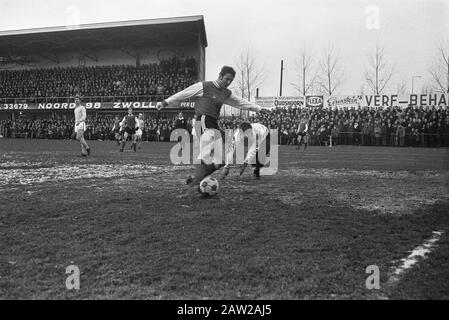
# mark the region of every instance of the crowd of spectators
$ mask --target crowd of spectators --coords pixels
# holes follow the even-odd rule
[[[279,130],[279,144],[296,144],[296,130],[301,117],[305,117],[309,122],[309,136],[311,145],[329,144],[332,136],[333,144],[400,146],[422,146],[437,147],[444,146],[449,147],[449,112],[448,107],[432,107],[410,107],[406,108],[394,107],[382,109],[366,108],[347,108],[337,109],[315,108],[310,109],[302,108],[278,108],[269,113],[261,113],[250,117],[250,122],[259,122],[271,128]]]
[[[39,120],[22,119],[14,121],[10,120],[4,120],[0,121],[0,135],[7,138],[54,139],[70,139],[74,137],[74,120],[51,119]],[[171,132],[175,127],[176,118],[168,117],[158,118],[160,117],[148,117],[144,120],[145,126],[143,129],[143,141],[169,141]],[[88,117],[86,124],[87,129],[85,133],[85,138],[89,140],[114,140],[115,133],[112,130],[115,121],[114,117],[108,117],[100,116],[93,118]],[[191,119],[188,118],[188,123],[191,124]],[[118,120],[122,120],[121,116]],[[191,125],[189,129],[191,132]]]
[[[100,101],[102,97],[133,96],[152,97],[170,95],[196,82],[198,78],[196,63],[194,58],[182,59],[175,57],[161,60],[160,63],[131,65],[95,66],[65,67],[19,70],[0,70],[0,98],[26,98],[30,102],[40,102],[42,98],[52,99],[56,102],[71,102],[56,97],[73,97],[77,92],[84,96],[94,97],[91,102]]]
[[[319,145],[328,144],[332,138],[332,144],[387,146],[400,146],[449,147],[449,111],[447,107],[411,107],[404,109],[396,107],[383,109],[322,109],[278,108],[266,113],[259,113],[249,117],[249,122],[261,122],[269,128],[278,130],[278,143],[284,145],[296,145],[296,132],[301,116],[309,120],[309,141],[311,145]],[[0,121],[0,135],[7,137],[43,138],[54,139],[71,139],[73,132],[73,120],[50,119],[46,120],[32,120],[20,119],[16,121],[6,120]],[[143,132],[143,141],[169,141],[171,132],[175,127],[176,117],[166,115],[161,117],[151,116],[146,117]],[[114,121],[113,117],[100,116],[95,118],[88,117],[86,139],[107,140],[113,140],[114,136],[111,131]],[[220,118],[219,124],[222,129],[235,129],[242,120],[237,117]],[[191,116],[185,116],[189,126],[191,132]]]

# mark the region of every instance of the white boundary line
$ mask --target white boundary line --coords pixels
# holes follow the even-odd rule
[[[436,246],[436,242],[440,241],[440,237],[444,234],[444,231],[432,231],[433,236],[430,239],[426,240],[422,245],[415,248],[408,257],[400,260],[402,262],[400,266],[395,269],[389,279],[389,284],[393,284],[399,281],[400,276],[409,269],[413,267],[418,261],[418,257],[421,257],[422,259],[426,259],[428,254],[433,251]]]

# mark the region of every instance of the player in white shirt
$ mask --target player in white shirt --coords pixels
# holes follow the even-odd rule
[[[136,138],[137,148],[140,149],[140,145],[142,141],[143,130],[144,126],[143,113],[139,113],[137,120],[139,124],[135,134]]]
[[[265,126],[263,124],[257,123],[250,124],[249,122],[242,122],[239,126],[234,135],[232,143],[226,153],[225,165],[220,174],[220,178],[223,179],[229,174],[229,165],[233,162],[234,154],[239,143],[240,147],[244,147],[244,137],[247,136],[249,142],[248,151],[243,164],[240,167],[240,175],[242,175],[249,163],[254,162],[254,156],[255,158],[255,164],[251,164],[254,168],[254,176],[256,179],[260,179],[260,168],[266,164],[260,162],[259,152],[264,142],[266,146],[266,155],[270,154],[270,136],[269,129]]]
[[[81,146],[81,156],[85,156],[90,155],[91,150],[84,138],[84,133],[86,130],[86,119],[87,115],[85,106],[81,105],[81,100],[79,96],[75,96],[75,102],[76,106],[74,110],[75,120],[75,125],[74,130],[76,134],[76,139],[80,142]]]
[[[115,116],[115,118],[113,126],[111,130],[112,133],[114,133],[114,138],[116,139],[117,145],[121,145],[120,144],[122,137],[122,133],[123,129],[120,125],[121,121],[120,121],[118,116]]]

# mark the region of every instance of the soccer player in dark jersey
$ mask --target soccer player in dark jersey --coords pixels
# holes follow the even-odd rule
[[[175,125],[175,129],[182,129],[187,130],[187,122],[185,118],[184,119],[183,114],[181,111],[178,115],[178,117],[176,120]],[[181,141],[181,151],[184,147],[184,142],[181,137],[179,137],[178,142]]]
[[[180,102],[189,99],[195,99],[195,131],[197,135],[201,135],[208,129],[214,129],[219,130],[218,121],[222,105],[225,104],[241,109],[253,111],[260,111],[263,109],[259,105],[249,102],[233,94],[228,88],[233,81],[236,73],[232,67],[223,66],[216,81],[210,81],[198,82],[157,104],[158,111],[175,101]],[[200,142],[200,152],[201,164],[195,165],[195,175],[187,179],[186,183],[194,186],[198,185],[204,178],[223,166],[223,163],[206,163],[203,159],[213,150],[212,143],[206,144]]]
[[[135,133],[139,128],[139,123],[137,117],[133,114],[133,110],[131,106],[128,110],[128,113],[123,119],[120,123],[120,126],[123,127],[123,139],[122,137],[120,152],[123,152],[125,146],[125,142],[130,134],[132,141],[132,147],[135,153],[136,151],[136,137]]]
[[[178,118],[176,119],[175,128],[178,129],[183,129],[187,130],[187,122],[185,118],[184,119],[183,114],[181,111],[178,115]]]

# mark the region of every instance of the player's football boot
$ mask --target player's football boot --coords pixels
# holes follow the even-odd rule
[[[186,180],[186,185],[191,185],[189,184],[193,183],[194,180],[192,176],[189,176]]]
[[[91,153],[91,148],[90,147],[86,149],[87,151],[87,155],[90,155]]]
[[[244,172],[248,164],[249,163],[245,162],[240,166],[240,174],[241,176]]]
[[[257,166],[254,170],[254,174],[253,172],[254,177],[258,180],[260,179],[260,168],[258,167]]]
[[[224,167],[221,172],[220,171],[219,178],[222,180],[224,180],[227,175],[228,177],[229,171],[229,167]]]
[[[199,184],[198,185],[191,183],[186,188],[182,189],[177,193],[176,197],[179,198],[192,198],[203,197],[203,196],[200,189]]]

